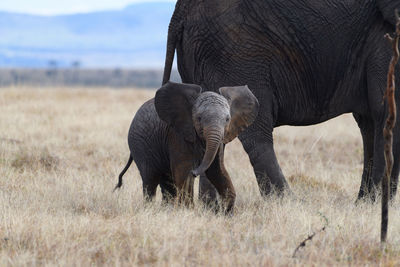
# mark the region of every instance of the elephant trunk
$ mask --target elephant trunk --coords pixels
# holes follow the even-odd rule
[[[199,167],[192,171],[193,176],[197,176],[204,172],[208,169],[215,158],[216,155],[222,142],[222,141],[224,134],[224,129],[220,127],[216,126],[218,127],[210,127],[205,131],[206,149],[206,150],[201,163]]]

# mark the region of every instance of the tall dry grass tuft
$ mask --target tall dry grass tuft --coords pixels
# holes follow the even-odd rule
[[[280,127],[275,130],[275,148],[283,171],[297,197],[280,199],[272,197],[262,200],[246,154],[237,140],[227,146],[226,163],[237,192],[237,199],[234,217],[228,217],[205,210],[197,201],[193,209],[161,205],[159,191],[156,203],[147,204],[142,201],[141,179],[134,164],[126,174],[124,186],[118,192],[112,193],[118,174],[125,164],[129,154],[126,138],[131,119],[141,104],[153,96],[154,91],[65,89],[45,90],[34,88],[11,88],[0,90],[0,266],[15,265],[185,265],[378,265],[396,266],[400,264],[400,202],[396,199],[391,208],[390,238],[385,252],[379,250],[379,230],[380,210],[378,204],[354,204],[360,183],[362,164],[362,150],[360,134],[351,116],[347,115],[324,124],[312,127]],[[302,240],[325,224],[325,218],[329,223],[325,231],[317,235],[292,257],[293,251]]]

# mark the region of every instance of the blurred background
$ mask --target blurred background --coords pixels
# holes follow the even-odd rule
[[[168,26],[176,1],[172,0],[157,1],[149,0],[66,0],[59,1],[48,0],[15,0],[11,1],[0,1],[0,87],[19,86],[80,86],[135,87],[152,88],[159,87],[161,83],[165,54]],[[174,70],[171,80],[179,80],[178,72]]]

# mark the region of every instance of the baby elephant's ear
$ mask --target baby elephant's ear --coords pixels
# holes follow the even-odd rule
[[[195,142],[195,131],[192,118],[192,107],[202,90],[200,86],[192,84],[183,84],[168,82],[161,87],[156,93],[155,100],[155,107],[158,114],[161,119],[176,130],[186,140],[190,142]]]
[[[228,130],[225,134],[224,139],[224,143],[227,143],[231,141],[241,133],[244,129],[252,124],[256,118],[258,114],[259,107],[259,103],[257,99],[249,89],[247,85],[243,86],[229,87],[223,87],[219,89],[221,95],[227,99],[230,106],[231,120]]]

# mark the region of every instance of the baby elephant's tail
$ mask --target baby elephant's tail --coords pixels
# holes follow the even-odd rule
[[[119,175],[118,182],[113,191],[117,190],[118,189],[122,186],[123,182],[122,178],[123,176],[129,168],[133,160],[133,157],[130,155],[129,159],[126,165],[122,171]]]

